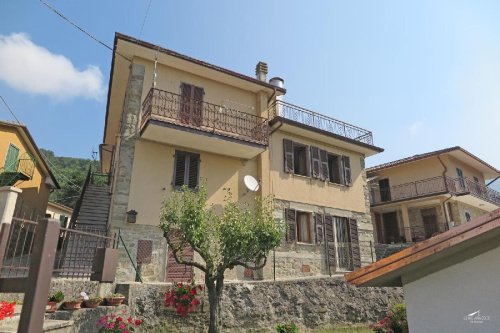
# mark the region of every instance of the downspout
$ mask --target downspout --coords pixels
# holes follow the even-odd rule
[[[490,185],[500,178],[500,176],[498,176],[495,178],[487,184],[486,183],[486,187],[490,187],[488,186]]]
[[[442,204],[443,211],[445,214],[445,218],[447,223],[446,228],[448,230],[449,230],[449,226],[450,220],[448,215],[449,215],[448,211],[447,211],[445,203],[453,197],[454,196],[450,193],[449,192],[450,197],[443,201]],[[438,153],[437,157],[444,169],[442,174],[445,186],[445,189],[448,193],[448,185],[446,179],[446,173],[448,170],[446,166],[441,159],[439,154]]]

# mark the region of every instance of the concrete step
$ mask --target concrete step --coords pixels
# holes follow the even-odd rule
[[[43,326],[43,332],[60,333],[70,333],[74,332],[73,327],[74,322],[71,320],[65,320],[45,319]],[[22,309],[22,305],[16,305],[14,314],[12,318],[7,318],[0,322],[0,333],[16,333],[19,325],[21,309]]]

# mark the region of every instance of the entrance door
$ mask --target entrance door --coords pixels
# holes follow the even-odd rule
[[[433,209],[426,209],[421,211],[424,227],[425,239],[432,237],[435,233],[439,232],[437,221],[436,211],[433,207]]]
[[[382,202],[386,202],[391,200],[391,195],[390,190],[389,179],[382,179],[380,180],[379,181],[380,197]]]
[[[382,214],[383,225],[384,231],[384,242],[387,243],[392,243],[392,242],[396,243],[400,241],[401,239],[398,222],[397,216],[397,212],[389,212],[391,213],[386,213]]]

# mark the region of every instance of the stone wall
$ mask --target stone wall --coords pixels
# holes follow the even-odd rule
[[[471,220],[472,220],[487,213],[489,213],[488,212],[479,208],[460,202],[457,201],[452,204],[453,216],[453,218],[456,219],[457,225],[462,223],[466,223],[467,221],[465,215],[466,211],[467,212],[471,215]]]
[[[358,288],[347,284],[341,276],[332,278],[311,278],[299,280],[250,282],[242,283],[227,283],[224,288],[224,294],[222,300],[222,313],[224,332],[275,332],[274,328],[277,323],[294,321],[302,329],[341,327],[356,325],[364,325],[379,320],[391,305],[403,301],[403,293],[401,288]],[[163,305],[164,292],[169,288],[164,284],[133,284],[117,285],[117,291],[127,295],[132,313],[144,319],[146,324],[158,331],[163,328],[167,332],[200,332],[206,329],[208,318],[208,305],[205,299],[197,312],[185,319],[181,318],[170,309],[165,309]]]
[[[409,247],[414,245],[416,243],[408,243],[390,244],[386,244],[378,243],[374,246],[375,250],[376,260],[379,260],[389,256]]]

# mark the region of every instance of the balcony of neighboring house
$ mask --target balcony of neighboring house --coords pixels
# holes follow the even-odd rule
[[[34,158],[28,153],[24,153],[19,158],[18,149],[17,152],[11,149],[9,149],[4,167],[0,168],[0,186],[14,186],[19,182],[31,180],[33,177],[34,172],[36,163]]]
[[[292,104],[279,100],[273,104],[269,110],[270,115],[270,119],[281,118],[294,122],[300,126],[312,127],[321,131],[355,143],[362,144],[369,146],[373,146],[373,137],[372,132],[361,128],[338,120]]]
[[[456,178],[452,178],[445,176],[439,176],[393,186],[388,186],[388,180],[380,180],[376,186],[371,188],[370,202],[372,207],[410,200],[429,197],[444,194],[450,194],[454,196],[459,200],[472,205],[481,206],[486,205],[485,209],[489,208],[494,209],[500,207],[500,193],[477,182],[466,177]]]
[[[218,105],[203,101],[202,95],[183,93],[179,94],[154,88],[152,88],[142,104],[141,137],[150,140],[193,149],[206,151],[246,159],[251,159],[265,150],[268,144],[269,132],[267,119],[221,105]],[[200,135],[204,137],[202,142]]]

